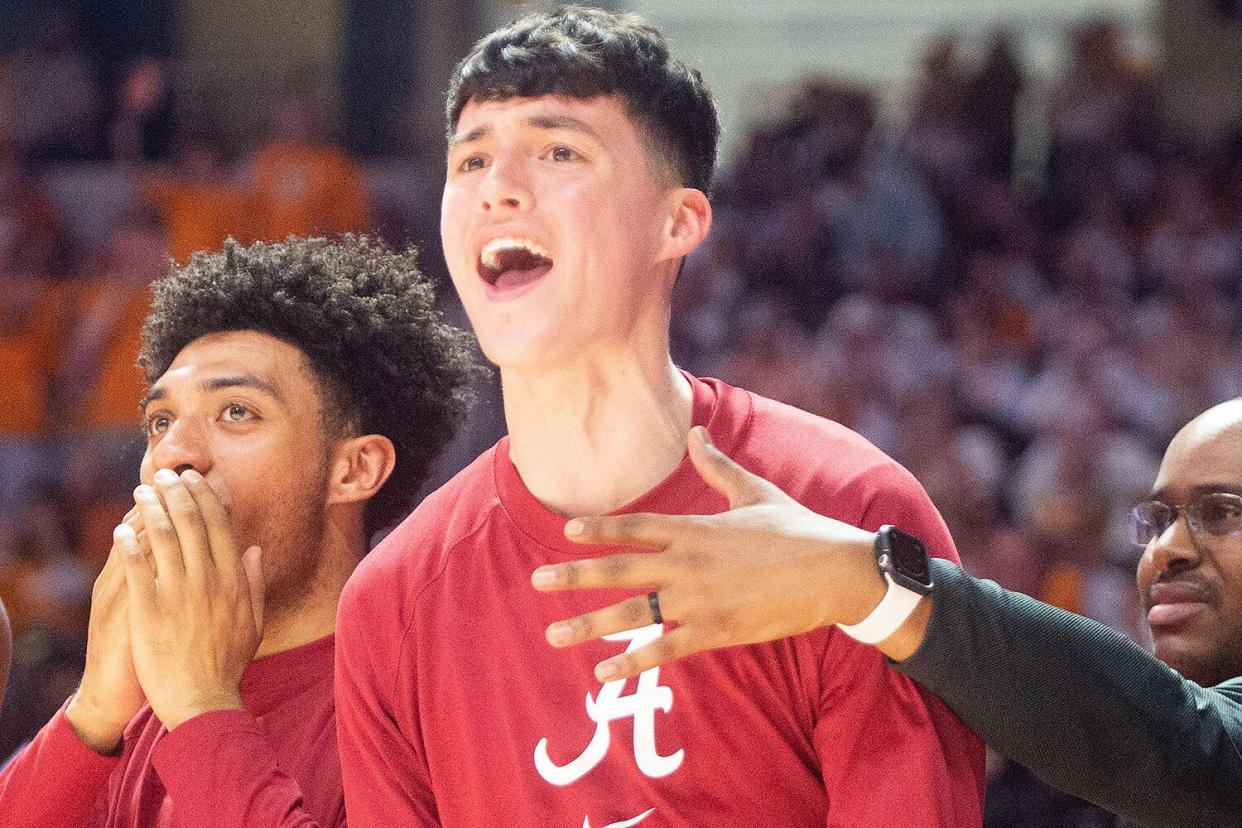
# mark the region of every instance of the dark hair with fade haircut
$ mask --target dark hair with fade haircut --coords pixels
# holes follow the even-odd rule
[[[455,131],[461,113],[468,102],[557,95],[580,99],[619,95],[631,120],[644,132],[654,153],[670,157],[681,184],[710,193],[720,127],[714,102],[698,71],[671,56],[666,41],[656,28],[640,16],[567,5],[552,12],[527,16],[481,39],[457,67],[450,81],[446,110],[449,136]]]
[[[139,362],[151,384],[165,373],[183,347],[206,334],[255,330],[289,343],[305,354],[321,392],[325,430],[331,436],[377,433],[389,438],[395,447],[396,463],[390,478],[365,506],[367,535],[393,524],[409,512],[436,456],[455,433],[469,404],[469,383],[477,369],[470,335],[444,322],[435,304],[435,289],[419,272],[413,247],[397,253],[379,240],[347,234],[339,239],[290,237],[283,242],[242,245],[229,238],[220,253],[195,253],[185,267],[176,267],[155,283],[152,311],[144,326]]]

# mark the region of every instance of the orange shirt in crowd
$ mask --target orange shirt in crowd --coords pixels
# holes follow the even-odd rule
[[[185,182],[170,178],[157,178],[146,182],[143,188],[148,199],[162,214],[170,256],[178,263],[185,264],[194,251],[219,251],[225,238],[230,236],[245,243],[252,237],[253,208],[251,195],[246,190],[228,186]]]
[[[338,147],[278,142],[265,146],[255,157],[253,175],[256,203],[257,237],[266,241],[279,241],[290,235],[336,234],[350,231],[361,232],[368,229],[369,204],[361,169]]]
[[[36,293],[30,309],[15,313],[8,319],[4,309],[0,308],[0,393],[0,436],[37,436],[48,428],[46,405],[50,381],[60,357],[64,335],[64,309],[68,296],[68,288],[58,283],[39,282],[31,289]]]
[[[1072,564],[1059,563],[1053,565],[1045,578],[1039,598],[1047,603],[1070,612],[1085,614],[1086,608],[1086,586],[1082,569]]]

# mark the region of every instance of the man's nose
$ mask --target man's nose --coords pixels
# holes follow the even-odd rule
[[[1145,554],[1150,556],[1153,567],[1159,572],[1177,573],[1198,566],[1202,559],[1200,540],[1190,528],[1188,517],[1182,510],[1174,522],[1160,535],[1151,542]]]
[[[151,450],[151,460],[155,469],[168,468],[180,473],[188,469],[193,469],[205,476],[211,467],[210,458],[202,428],[189,419],[177,419],[170,424],[165,432]]]
[[[530,185],[529,172],[525,159],[519,158],[512,153],[498,153],[485,173],[483,184],[480,190],[480,206],[485,211],[525,211],[533,208],[535,199]]]

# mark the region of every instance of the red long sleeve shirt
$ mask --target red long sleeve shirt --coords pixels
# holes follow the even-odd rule
[[[536,826],[838,826],[852,828],[967,828],[982,821],[983,745],[941,702],[886,665],[880,652],[829,628],[765,644],[702,653],[602,687],[592,676],[596,662],[661,635],[656,625],[560,651],[545,643],[545,625],[622,599],[624,591],[537,593],[529,576],[538,565],[611,552],[570,544],[562,534],[565,519],[544,508],[522,484],[503,440],[425,502],[364,561],[346,588],[338,617],[337,712],[346,797],[353,825]],[[694,380],[694,423],[707,425],[716,446],[817,512],[872,529],[890,522],[924,539],[934,554],[957,560],[944,524],[913,476],[860,437],[843,427],[715,381]],[[623,510],[689,514],[723,512],[729,504],[702,481],[687,458],[666,480]]]
[[[0,823],[9,828],[45,828],[93,826],[116,828],[172,828],[239,826],[340,826],[346,823],[335,734],[332,689],[333,636],[251,662],[243,677],[240,689],[246,710],[206,712],[169,733],[146,706],[126,729],[120,756],[108,757],[95,753],[78,739],[62,709],[0,773]]]

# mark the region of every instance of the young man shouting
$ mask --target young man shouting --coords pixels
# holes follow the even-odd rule
[[[952,542],[924,492],[907,472],[848,429],[714,381],[687,376],[672,364],[668,350],[669,298],[682,259],[704,240],[712,222],[708,196],[718,136],[714,106],[697,73],[672,58],[658,32],[636,17],[572,8],[522,20],[482,40],[458,68],[450,88],[448,174],[442,205],[442,234],[449,270],[487,357],[500,368],[509,435],[427,500],[362,564],[343,594],[338,624],[338,725],[347,802],[353,824],[573,826],[967,826],[981,822],[982,745],[939,701],[884,665],[882,654],[834,630],[817,630],[771,643],[705,654],[626,680],[593,669],[597,661],[641,646],[672,646],[680,631],[662,624],[658,596],[614,591],[624,622],[615,635],[566,651],[549,647],[544,627],[597,606],[600,596],[534,592],[529,575],[536,567],[600,553],[565,539],[566,515],[637,511],[713,514],[729,507],[685,459],[685,431],[705,425],[718,445],[765,473],[814,511],[870,528],[892,522],[919,536],[939,555],[955,560]]]
[[[221,254],[200,254],[157,284],[140,359],[151,385],[142,407],[147,443],[134,512],[116,531],[112,553],[94,587],[84,676],[78,691],[0,775],[0,822],[6,826],[308,826],[345,824],[332,698],[333,629],[340,590],[364,553],[371,533],[404,516],[432,461],[460,422],[470,359],[464,335],[441,322],[411,253],[397,254],[370,240],[293,240],[244,248],[229,242]]]

